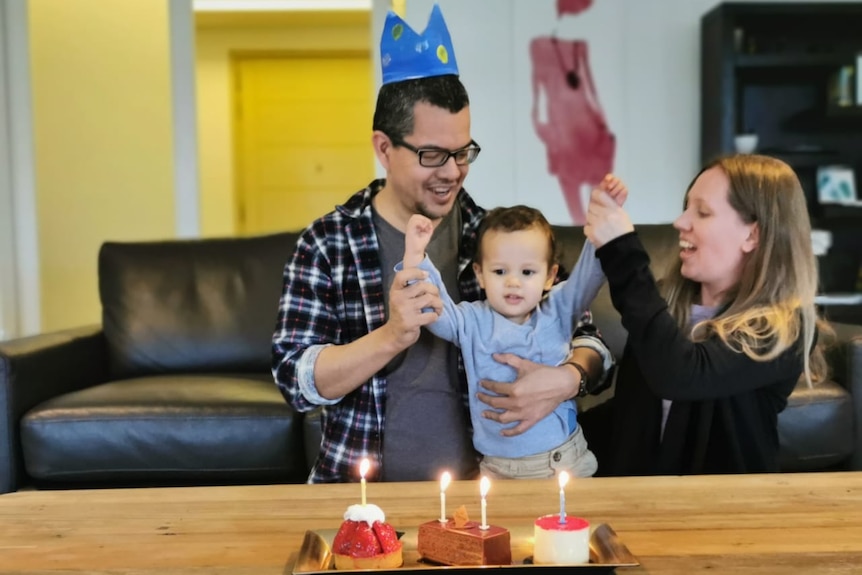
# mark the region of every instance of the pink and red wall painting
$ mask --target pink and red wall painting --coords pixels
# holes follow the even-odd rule
[[[585,220],[585,208],[590,190],[609,172],[613,170],[616,147],[615,137],[609,127],[598,96],[590,67],[588,42],[580,39],[562,39],[553,34],[532,38],[529,46],[532,78],[532,101],[531,116],[534,129],[546,149],[548,172],[557,179],[574,225],[582,225]],[[557,18],[574,17],[590,8],[593,0],[557,0]]]

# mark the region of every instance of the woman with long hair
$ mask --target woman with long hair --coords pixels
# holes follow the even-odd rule
[[[811,247],[809,218],[802,188],[794,171],[781,160],[759,155],[736,155],[715,160],[699,173],[686,191],[683,214],[673,223],[680,236],[679,253],[667,277],[657,285],[649,269],[649,259],[626,212],[600,189],[592,193],[584,234],[597,246],[597,255],[608,278],[611,297],[629,336],[617,373],[615,395],[609,404],[584,419],[584,429],[599,461],[599,475],[731,473],[778,471],[777,416],[802,375],[809,384],[825,376],[825,361],[815,344],[818,320],[814,302],[818,279],[816,261]],[[597,422],[591,435],[590,421]]]

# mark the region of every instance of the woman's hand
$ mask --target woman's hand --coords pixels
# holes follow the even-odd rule
[[[597,188],[592,191],[584,229],[584,233],[597,249],[610,241],[635,229],[627,213],[622,209],[608,192]]]
[[[499,395],[495,396],[479,392],[478,397],[481,401],[499,411],[487,410],[483,412],[483,417],[505,424],[516,422],[518,424],[503,431],[503,436],[513,436],[523,433],[552,412],[564,401],[572,398],[577,394],[579,381],[575,381],[574,368],[562,366],[554,367],[539,364],[512,354],[494,354],[495,360],[513,367],[517,372],[517,380],[511,383],[494,382],[485,380],[480,382],[481,387]]]

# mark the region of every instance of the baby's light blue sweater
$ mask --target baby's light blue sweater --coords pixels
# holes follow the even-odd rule
[[[566,401],[524,433],[513,437],[502,437],[501,430],[514,424],[502,424],[482,417],[482,411],[493,409],[476,398],[480,380],[511,382],[518,376],[514,369],[493,360],[492,353],[511,353],[541,364],[556,366],[568,358],[573,331],[577,321],[595,297],[605,279],[592,244],[587,241],[568,280],[555,285],[524,324],[518,325],[494,311],[486,301],[454,303],[447,292],[439,272],[427,256],[419,267],[429,272],[429,280],[438,287],[444,306],[440,319],[427,327],[432,333],[457,345],[461,350],[467,374],[474,446],[482,455],[502,457],[521,457],[549,451],[561,445],[577,428],[577,411],[574,401]]]

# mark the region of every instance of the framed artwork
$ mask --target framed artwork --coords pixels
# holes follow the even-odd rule
[[[817,189],[819,202],[823,204],[854,204],[858,203],[854,172],[851,167],[839,165],[820,166],[817,171]]]

